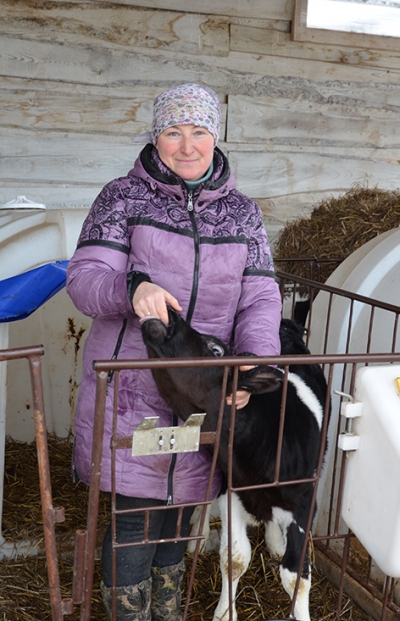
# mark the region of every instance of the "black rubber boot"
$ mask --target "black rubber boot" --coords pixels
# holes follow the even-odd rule
[[[102,581],[101,586],[101,592],[107,618],[107,621],[151,621],[151,614],[150,610],[152,579],[150,578],[136,585],[128,586],[116,587],[116,615],[113,619],[112,612],[112,587],[106,587]]]
[[[184,618],[181,609],[181,590],[183,577],[185,569],[184,560],[178,564],[160,568],[152,567],[151,571],[152,581],[151,608],[151,617],[152,621],[180,621]]]

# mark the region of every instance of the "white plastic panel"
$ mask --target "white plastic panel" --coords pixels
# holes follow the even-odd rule
[[[355,399],[362,404],[362,415],[353,420],[354,433],[359,436],[359,449],[347,453],[347,458],[342,508],[342,516],[347,525],[351,529],[382,571],[392,577],[400,578],[400,394],[398,384],[400,376],[400,364],[387,366],[371,366],[360,369],[356,377]]]

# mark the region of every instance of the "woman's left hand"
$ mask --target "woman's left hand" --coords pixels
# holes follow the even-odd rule
[[[236,409],[240,409],[246,406],[250,398],[251,394],[250,392],[243,390],[238,390],[236,393],[236,399],[235,401],[236,405]],[[247,371],[255,368],[254,365],[249,366],[248,365],[239,367],[240,371]],[[226,398],[226,405],[232,405],[233,398],[232,394]]]

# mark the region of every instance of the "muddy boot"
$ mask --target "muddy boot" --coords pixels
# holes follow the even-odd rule
[[[152,621],[180,621],[184,618],[181,609],[181,591],[183,575],[185,570],[185,564],[182,560],[179,564],[160,568],[152,567],[151,571],[152,579],[151,610],[151,617]]]
[[[106,613],[107,621],[147,621],[151,621],[150,605],[151,597],[151,588],[152,580],[150,578],[136,585],[128,586],[116,587],[116,616],[114,620],[112,616],[112,587],[107,587],[101,581],[101,593]]]

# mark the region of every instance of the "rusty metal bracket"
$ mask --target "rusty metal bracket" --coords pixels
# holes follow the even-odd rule
[[[202,413],[190,414],[184,425],[179,426],[165,427],[156,427],[159,417],[145,417],[134,431],[132,441],[132,456],[142,456],[147,455],[198,451],[200,443],[200,428],[205,418],[206,414]]]

